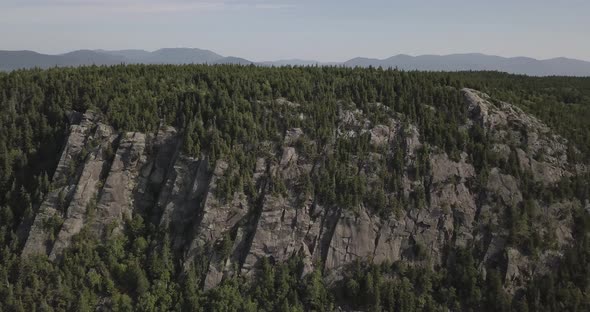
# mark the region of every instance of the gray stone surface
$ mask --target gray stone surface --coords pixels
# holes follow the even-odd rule
[[[121,135],[119,145],[103,188],[92,223],[92,228],[94,232],[101,236],[120,231],[126,219],[131,219],[133,210],[134,200],[132,195],[136,185],[138,176],[140,169],[146,161],[144,153],[146,142],[146,134],[135,132],[128,132]]]
[[[70,133],[64,147],[56,169],[52,178],[52,189],[46,196],[39,208],[32,224],[28,232],[28,236],[23,247],[22,256],[28,256],[34,254],[48,254],[55,239],[55,235],[61,226],[61,222],[63,222],[63,212],[66,210],[73,192],[76,188],[79,174],[77,169],[80,155],[88,139],[89,134],[94,130],[96,115],[92,112],[87,112],[81,118],[80,124],[70,126]]]
[[[116,137],[113,133],[113,129],[109,126],[98,124],[96,133],[93,139],[98,146],[91,152],[83,167],[81,175],[79,179],[72,199],[68,207],[65,215],[65,219],[49,256],[52,261],[58,258],[69,245],[72,237],[80,232],[88,217],[88,213],[92,214],[93,211],[89,212],[87,208],[96,209],[97,199],[97,195],[101,186],[100,178],[105,166],[109,160],[105,154],[105,149],[112,144]]]

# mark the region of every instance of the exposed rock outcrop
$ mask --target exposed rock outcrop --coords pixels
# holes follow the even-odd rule
[[[138,173],[147,160],[144,154],[144,150],[146,145],[146,135],[142,133],[134,132],[123,133],[121,140],[110,169],[100,196],[92,223],[92,230],[100,236],[107,234],[114,230],[119,231],[125,219],[131,219],[134,205],[133,192],[137,183]]]
[[[95,211],[87,211],[96,209],[97,199],[97,195],[101,186],[101,177],[110,160],[105,150],[111,147],[117,136],[113,134],[113,130],[109,125],[98,124],[94,137],[91,137],[92,145],[98,145],[89,155],[83,167],[82,172],[72,199],[65,213],[65,219],[50,254],[50,259],[54,259],[60,256],[65,248],[69,246],[72,237],[76,234],[80,232],[86,221],[89,213],[91,214]]]
[[[160,219],[160,227],[169,234],[172,241],[172,246],[174,250],[180,250],[185,244],[186,234],[193,220],[197,217],[203,198],[208,186],[210,176],[207,159],[198,160],[181,156],[175,163],[173,169],[169,174],[168,182],[165,186],[158,203],[164,209]]]
[[[126,219],[140,215],[164,232],[184,271],[191,270],[196,262],[201,265],[203,286],[207,290],[233,274],[251,276],[265,257],[280,263],[298,255],[304,262],[303,276],[315,269],[324,269],[336,280],[342,270],[357,260],[380,263],[403,260],[420,265],[441,266],[447,261],[447,251],[455,247],[478,246],[481,256],[478,260],[482,271],[489,265],[503,264],[507,290],[516,291],[534,275],[551,269],[561,255],[559,251],[572,241],[572,210],[589,204],[567,199],[552,201],[527,197],[522,175],[531,175],[533,183],[549,188],[585,168],[567,158],[567,141],[556,135],[543,123],[510,104],[495,101],[478,91],[464,89],[468,117],[460,127],[463,131],[482,130],[490,140],[490,150],[496,161],[490,168],[477,168],[468,150],[448,154],[441,148],[429,146],[418,127],[394,115],[379,124],[351,104],[340,103],[337,119],[338,129],[323,147],[310,140],[301,128],[287,129],[281,142],[268,142],[252,148],[257,151],[245,176],[252,187],[247,191],[239,189],[223,195],[222,182],[233,177],[235,165],[227,159],[212,160],[205,154],[192,158],[183,153],[183,134],[170,127],[162,127],[156,133],[118,132],[101,123],[98,115],[88,112],[82,116],[72,115],[70,133],[52,180],[53,187],[39,208],[25,243],[23,255],[44,254],[57,261],[75,236],[86,226],[101,239],[120,231]],[[342,166],[357,176],[365,195],[358,204],[346,206],[324,202],[314,191],[313,180],[336,158],[335,145],[347,140],[366,145],[369,151],[362,155],[351,154],[341,158]],[[555,241],[535,261],[512,241],[505,225],[511,214],[526,206],[532,212],[527,222],[541,236]],[[275,103],[295,110],[300,106],[279,98]],[[375,104],[370,109],[388,111],[387,107]],[[382,175],[386,171],[393,178],[385,183]],[[503,164],[515,166],[515,171],[506,170]]]
[[[239,223],[248,212],[249,208],[248,202],[246,196],[241,192],[232,193],[226,201],[217,197],[217,185],[220,180],[228,169],[228,163],[224,161],[218,161],[215,166],[200,214],[199,221],[195,222],[193,226],[193,238],[190,242],[187,250],[185,254],[184,266],[185,270],[190,268],[196,257],[203,256],[209,261],[209,268],[205,278],[205,288],[207,289],[218,284],[221,280],[225,266],[225,261],[231,252],[227,245],[231,246],[230,230],[236,230]]]
[[[52,178],[52,190],[47,194],[45,199],[40,206],[30,229],[22,252],[23,256],[35,254],[47,254],[50,250],[56,235],[59,231],[63,220],[63,214],[69,205],[69,201],[77,187],[79,173],[78,166],[81,153],[87,143],[89,134],[93,131],[96,126],[96,115],[89,111],[82,116],[79,124],[70,126],[70,133],[63,149],[62,154],[56,169]]]
[[[313,203],[310,195],[300,191],[303,177],[311,175],[313,167],[311,160],[299,156],[297,149],[293,145],[297,139],[304,135],[300,129],[290,129],[285,136],[283,151],[278,164],[274,163],[269,166],[272,180],[283,180],[287,189],[285,193],[269,193],[264,196],[261,211],[250,248],[242,267],[242,272],[249,275],[263,257],[269,257],[278,262],[284,262],[294,255],[299,254],[306,258],[306,262],[311,263],[312,254],[316,249],[316,245],[319,238],[320,230],[318,215],[312,217]]]
[[[371,261],[375,250],[376,238],[379,232],[379,227],[363,209],[358,217],[347,215],[342,215],[337,224],[332,237],[325,265],[326,269],[331,270],[339,268],[351,263],[355,260],[360,260]]]

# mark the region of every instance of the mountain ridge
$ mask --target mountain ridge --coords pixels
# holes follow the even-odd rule
[[[102,65],[135,64],[231,64],[269,66],[332,66],[397,68],[403,70],[438,71],[496,71],[534,76],[590,76],[590,62],[566,57],[558,57],[541,60],[525,56],[505,57],[480,53],[460,53],[443,55],[427,54],[413,56],[406,54],[399,54],[384,58],[355,57],[342,62],[322,62],[314,60],[292,59],[284,59],[273,61],[262,61],[258,62],[235,56],[224,56],[207,49],[189,48],[164,48],[153,51],[148,51],[139,49],[107,50],[98,49],[94,50],[83,49],[55,55],[45,54],[27,50],[0,51],[0,71],[7,71],[37,67],[42,68],[69,66]]]

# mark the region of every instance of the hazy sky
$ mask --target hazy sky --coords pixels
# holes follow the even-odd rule
[[[382,58],[401,53],[410,54],[443,54],[467,52],[478,52],[507,56],[529,56],[537,58],[548,58],[562,56],[590,60],[590,0],[584,0],[355,0],[103,0],[0,0],[0,50],[18,50],[27,49],[47,53],[59,53],[76,49],[119,49],[136,48],[152,50],[164,47],[195,47],[209,49],[224,55],[235,55],[256,61],[275,59],[298,58],[325,61],[340,61],[357,56]]]

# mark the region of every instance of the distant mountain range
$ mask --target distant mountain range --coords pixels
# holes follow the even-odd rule
[[[243,58],[228,56],[223,56],[209,50],[190,48],[165,48],[151,52],[143,50],[80,50],[58,55],[50,55],[29,51],[0,51],[0,71],[9,71],[17,69],[38,67],[47,68],[58,66],[104,65],[129,64],[237,64],[246,65],[253,64],[261,66],[286,66],[291,65],[304,66],[325,65],[355,67],[372,67],[397,68],[407,70],[443,71],[489,70],[536,76],[560,75],[565,76],[590,76],[590,62],[566,58],[557,58],[542,60],[525,57],[517,57],[509,58],[473,53],[469,54],[431,55],[411,56],[402,54],[383,59],[364,58],[360,57],[343,62],[334,62],[324,63],[312,60],[302,60],[296,59],[261,62],[253,62]]]

